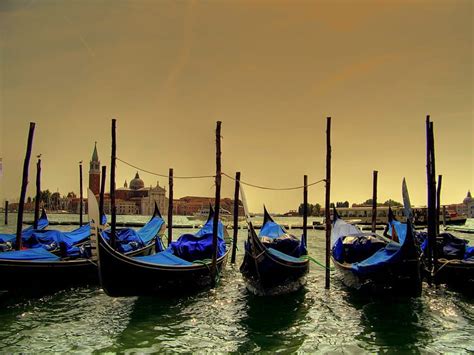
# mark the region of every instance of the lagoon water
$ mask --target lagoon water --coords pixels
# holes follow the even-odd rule
[[[396,351],[416,353],[423,352],[446,352],[465,353],[474,351],[474,300],[444,287],[435,288],[425,284],[420,298],[363,299],[349,292],[338,280],[333,270],[330,291],[324,290],[324,269],[312,263],[306,288],[295,294],[268,298],[255,297],[247,292],[238,269],[242,258],[246,230],[239,230],[239,247],[236,266],[228,264],[217,288],[194,295],[178,298],[150,298],[146,297],[110,298],[98,287],[84,287],[65,290],[39,299],[4,299],[0,305],[0,352],[92,352],[190,352],[217,351],[248,352],[252,351],[273,352],[338,352],[358,353]],[[309,254],[320,261],[324,260],[324,231],[308,230]],[[0,221],[0,232],[14,231],[15,215],[10,215],[10,225],[3,228],[3,215]],[[50,221],[76,217],[69,215],[51,215]],[[277,219],[277,221],[298,225],[299,219]],[[454,233],[460,236],[474,242],[473,235]],[[69,231],[75,226],[50,226]],[[174,236],[190,230],[177,229]],[[136,216],[135,220],[146,221],[147,217]],[[292,230],[297,235],[302,230]]]

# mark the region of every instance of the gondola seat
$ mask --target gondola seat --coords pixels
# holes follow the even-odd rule
[[[268,248],[267,250],[269,253],[270,254],[282,260],[292,262],[301,262],[304,260],[302,259],[288,255],[280,251],[273,248]]]

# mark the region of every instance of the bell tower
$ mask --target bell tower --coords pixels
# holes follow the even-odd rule
[[[100,192],[100,162],[98,157],[97,148],[96,146],[97,142],[95,142],[94,150],[92,156],[92,158],[90,162],[89,179],[89,187],[93,192],[97,196]]]

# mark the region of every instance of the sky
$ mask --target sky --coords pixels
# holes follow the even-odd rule
[[[36,124],[27,195],[34,196],[35,156],[42,153],[42,188],[66,193],[79,190],[78,161],[84,161],[85,182],[95,141],[101,163],[110,166],[111,118],[117,118],[117,156],[141,168],[165,175],[171,167],[176,175],[212,175],[215,171],[215,121],[222,121],[222,170],[231,176],[240,171],[244,182],[271,187],[302,186],[305,173],[310,183],[325,178],[326,136],[326,117],[332,116],[332,162],[331,201],[363,202],[372,196],[372,170],[378,170],[378,200],[401,199],[401,181],[406,177],[413,205],[426,205],[425,118],[429,114],[434,123],[436,172],[443,175],[442,204],[459,203],[474,186],[473,131],[473,2],[469,0],[355,1],[344,0],[284,1],[214,1],[88,0],[62,1],[8,0],[0,2],[0,153],[3,161],[3,175],[0,179],[0,200],[18,201],[29,122]],[[260,212],[264,203],[272,213],[296,209],[302,201],[302,191],[268,191],[246,186],[245,191],[250,210]],[[214,196],[213,179],[175,180],[174,196]],[[117,162],[117,187],[133,178],[137,170]],[[309,203],[324,203],[324,183],[309,188]],[[141,172],[145,185],[168,185],[167,179]],[[222,195],[233,197],[234,182],[224,177]]]

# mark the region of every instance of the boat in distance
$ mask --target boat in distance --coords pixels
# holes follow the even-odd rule
[[[306,242],[304,238],[300,240],[294,236],[287,233],[281,226],[275,222],[264,207],[264,221],[258,236],[250,220],[248,220],[248,237],[245,243],[245,254],[240,269],[248,290],[255,295],[264,296],[278,295],[293,292],[303,287],[306,282],[306,276],[309,271],[309,261],[307,257]]]
[[[372,224],[372,206],[366,206],[364,207],[346,207],[342,208],[338,207],[337,211],[340,217],[344,219],[345,221],[353,224],[368,225]],[[406,223],[403,207],[377,206],[377,211],[376,224],[381,224],[386,225],[388,216],[389,210],[390,208],[393,212],[394,216],[401,222]],[[412,209],[413,213],[413,224],[417,226],[426,226],[428,221],[427,214],[427,207],[415,207]],[[467,216],[458,214],[454,211],[445,210],[444,220],[447,225],[462,225],[467,221]],[[443,222],[442,210],[440,212],[439,221]]]

